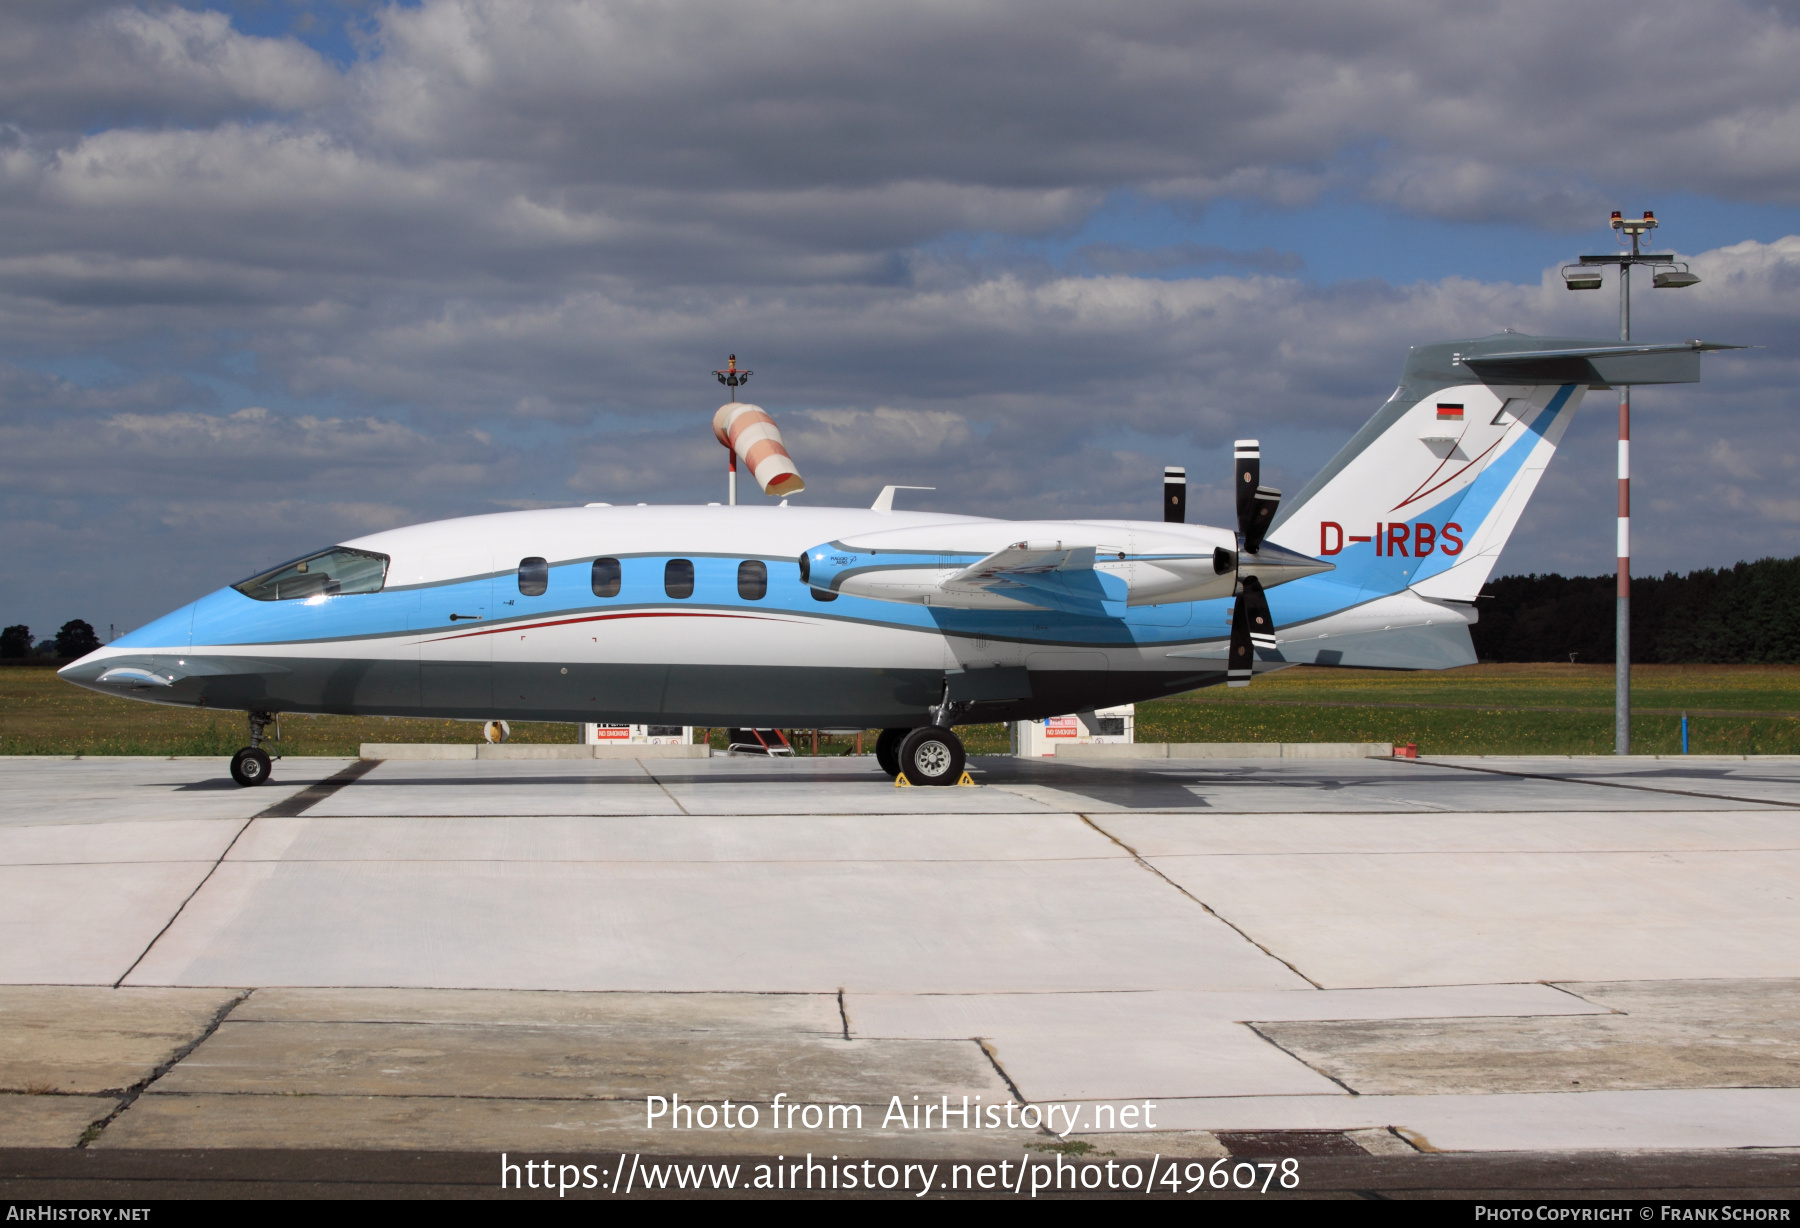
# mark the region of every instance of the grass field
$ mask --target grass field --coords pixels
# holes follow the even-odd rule
[[[1425,754],[1609,754],[1614,743],[1613,669],[1610,665],[1492,664],[1440,672],[1402,672],[1299,667],[1257,679],[1248,689],[1216,688],[1138,707],[1137,738],[1141,741],[1414,741]],[[1689,751],[1698,754],[1800,754],[1800,666],[1640,666],[1633,668],[1633,750],[1639,753],[1679,753],[1681,711],[1689,712]]]
[[[1415,742],[1423,753],[1608,753],[1613,743],[1611,666],[1479,665],[1437,674],[1299,667],[1260,678],[1249,689],[1214,688],[1137,707],[1137,740],[1147,742],[1362,741]],[[203,712],[108,698],[63,682],[50,669],[20,666],[0,669],[0,754],[228,755],[247,741],[242,714]],[[1634,751],[1671,754],[1680,751],[1679,714],[1689,711],[1691,753],[1800,753],[1800,666],[1642,666],[1634,670]],[[354,755],[362,742],[476,742],[480,727],[470,722],[291,716],[283,719],[281,752],[290,755]],[[574,725],[517,723],[511,725],[515,743],[574,742]],[[959,730],[972,753],[996,753],[1009,748],[1004,726],[980,724]],[[821,737],[821,754],[844,754],[854,739]],[[800,754],[810,751],[810,734],[795,738]],[[712,745],[723,748],[723,731],[712,731]]]

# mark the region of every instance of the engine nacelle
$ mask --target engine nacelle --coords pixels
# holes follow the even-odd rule
[[[1330,565],[1271,546],[1260,556],[1238,555],[1235,534],[1215,527],[1116,522],[978,522],[899,529],[861,535],[813,547],[800,560],[803,580],[818,589],[878,600],[961,609],[1012,609],[1046,605],[1064,609],[1071,600],[1137,607],[1233,597],[1241,574],[1257,574],[1265,586],[1330,569]],[[976,575],[977,565],[991,559],[996,569]]]

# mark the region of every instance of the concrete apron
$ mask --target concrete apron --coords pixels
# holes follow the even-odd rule
[[[1692,779],[1619,767],[1591,786],[1569,771],[1474,773],[1430,764],[1226,764],[1201,770],[1037,767],[981,790],[894,790],[838,767],[713,762],[392,764],[346,779],[339,764],[295,768],[266,790],[213,789],[214,763],[0,764],[0,865],[0,1078],[0,1146],[390,1148],[799,1155],[1000,1156],[1035,1147],[1129,1155],[1223,1155],[1217,1133],[1310,1129],[1367,1151],[1788,1147],[1800,1142],[1800,924],[1786,905],[1796,890],[1794,768],[1730,765]],[[1014,1108],[1013,1124],[975,1130],[910,1114],[964,1103]],[[725,1100],[758,1108],[756,1126],[722,1124]],[[1019,1103],[1053,1115],[1055,1130],[1020,1123]],[[653,1096],[701,1115],[649,1117]],[[1194,809],[1155,812],[1177,787]]]
[[[996,1156],[1053,1150],[1132,1156],[1224,1156],[1218,1132],[1300,1130],[1338,1132],[1364,1151],[1689,1149],[1788,1146],[1800,1124],[1800,982],[1693,982],[1371,991],[1154,996],[1108,994],[925,999],[909,995],[601,994],[434,990],[202,990],[12,987],[0,991],[5,1047],[0,1076],[0,1145],[118,1148],[391,1148],[566,1153]],[[910,1116],[918,1106],[1006,1105],[1024,1100],[1056,1114],[1056,1129],[975,1129]],[[1430,1010],[1437,1018],[1230,1022],[1233,1015],[1391,1015]],[[954,1034],[974,1028],[1004,1035],[1003,1041]],[[1134,1028],[1153,1038],[1118,1049]]]

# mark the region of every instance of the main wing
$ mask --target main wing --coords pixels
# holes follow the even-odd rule
[[[1122,576],[1095,570],[1097,547],[1022,541],[1008,545],[943,579],[937,587],[953,603],[956,598],[988,593],[1032,607],[1069,613],[1108,617],[1123,617],[1130,586]]]

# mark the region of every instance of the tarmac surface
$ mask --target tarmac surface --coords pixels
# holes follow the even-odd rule
[[[0,759],[0,1150],[0,1194],[491,1191],[498,1155],[824,1156],[1083,1160],[1294,1155],[1318,1193],[1504,1191],[1611,1197],[1623,1190],[1792,1197],[1800,1145],[1800,759],[1145,760],[1081,764],[974,758],[977,789],[894,788],[868,760],[280,761],[270,786],[238,789],[217,759]]]

